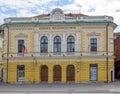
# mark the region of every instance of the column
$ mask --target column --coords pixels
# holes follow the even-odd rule
[[[49,34],[48,45],[48,52],[52,54],[51,52],[53,52],[53,41],[52,34]]]
[[[75,66],[75,75],[76,73],[75,78],[75,83],[79,83],[80,79],[79,76],[80,78],[80,61],[75,62],[77,63]]]
[[[34,52],[40,52],[40,44],[38,32],[35,32],[34,37]]]
[[[62,43],[62,48],[61,46],[62,50],[61,53],[62,51],[64,55],[66,52],[67,45],[65,44],[67,44],[65,36],[65,34],[63,34]]]
[[[64,66],[66,65],[62,66],[62,83],[66,83],[66,66]]]
[[[78,45],[79,47],[78,39],[78,32],[75,37],[75,53],[76,51],[75,55],[79,55],[79,50],[78,47],[79,49]]]
[[[49,67],[48,70],[49,68],[48,73],[48,83],[52,83],[53,81],[53,66],[47,66]]]

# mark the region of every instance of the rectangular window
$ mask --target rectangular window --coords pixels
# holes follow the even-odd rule
[[[17,75],[18,81],[24,81],[24,77],[25,75],[24,72],[25,74],[25,69],[24,65],[18,65],[17,68]]]
[[[97,79],[97,64],[90,64],[90,80],[92,81],[96,81]]]
[[[96,52],[97,50],[97,38],[91,38],[90,41],[90,51]]]
[[[24,44],[24,40],[18,40],[18,53],[22,53],[22,48]]]

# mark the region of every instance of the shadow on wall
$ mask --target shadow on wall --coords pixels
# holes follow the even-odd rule
[[[115,62],[115,77],[116,79],[120,79],[120,61],[116,61],[118,62]]]

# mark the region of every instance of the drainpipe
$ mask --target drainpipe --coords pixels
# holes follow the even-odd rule
[[[7,33],[8,33],[7,36],[8,40],[7,38],[7,72],[6,83],[8,83],[8,68],[9,58],[8,60],[9,54],[9,28],[7,24],[6,26],[8,30]]]
[[[106,28],[106,78],[107,82],[106,80],[107,84],[109,82],[108,75],[108,31],[109,23],[107,23]]]

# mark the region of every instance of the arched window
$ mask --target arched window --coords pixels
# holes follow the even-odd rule
[[[57,35],[54,39],[54,52],[61,52],[61,38],[58,36]]]
[[[48,38],[45,36],[44,35],[41,39],[41,53],[49,52],[48,51]]]
[[[74,37],[70,35],[67,39],[67,52],[74,52],[75,50],[75,41]]]

